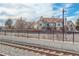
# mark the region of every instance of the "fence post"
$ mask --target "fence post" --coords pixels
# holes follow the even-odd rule
[[[18,31],[18,38],[19,36],[19,29]]]
[[[53,31],[53,42],[54,40],[54,29]]]
[[[39,31],[37,32],[38,34],[38,40],[39,38]]]
[[[6,35],[6,29],[4,32],[4,35]]]
[[[12,35],[12,28],[11,30],[11,37]]]
[[[28,30],[26,31],[27,33],[27,40],[28,38]]]
[[[24,29],[22,29],[22,34],[21,32],[23,38]]]
[[[63,30],[63,43],[64,41],[64,34],[65,34]]]
[[[40,39],[40,31],[38,31],[38,39]]]
[[[73,44],[74,42],[74,31],[73,33]]]

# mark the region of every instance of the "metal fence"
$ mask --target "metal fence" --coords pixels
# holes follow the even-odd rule
[[[65,33],[63,34],[64,33],[62,32],[56,31],[40,31],[26,30],[22,30],[18,29],[20,30],[4,30],[0,32],[0,35],[15,36],[20,37],[24,37],[28,39],[30,38],[34,38],[38,40],[42,39],[45,40],[46,39],[56,41],[60,41],[65,42],[63,41],[69,42],[73,42],[71,43],[78,42],[79,42],[79,32],[64,32]],[[64,34],[64,38],[63,37],[63,36]]]

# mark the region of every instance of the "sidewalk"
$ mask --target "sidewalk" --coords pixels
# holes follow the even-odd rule
[[[54,49],[52,48],[62,50],[72,51],[79,52],[79,43],[65,42],[60,41],[56,41],[45,39],[38,39],[40,40],[33,38],[28,38],[28,39],[24,37],[20,37],[10,36],[6,36],[0,35],[0,40],[3,39],[10,40],[14,41],[12,40],[22,42],[26,43],[24,42],[29,43],[36,44],[46,46],[49,48],[50,48]]]

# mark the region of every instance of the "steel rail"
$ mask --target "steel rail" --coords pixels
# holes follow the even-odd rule
[[[36,53],[40,53],[41,55],[54,56],[65,56],[63,55],[68,56],[70,55],[75,56],[79,56],[79,54],[71,52],[65,51],[56,50],[50,49],[39,47],[28,45],[21,45],[13,43],[0,42],[0,44],[7,45],[13,47],[15,47],[21,49],[32,51]]]

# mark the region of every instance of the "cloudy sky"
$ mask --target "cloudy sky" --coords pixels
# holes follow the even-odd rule
[[[75,3],[77,4],[71,3],[63,3],[65,4],[61,3],[29,3],[31,4],[27,3],[0,3],[0,25],[3,25],[8,18],[13,18],[14,21],[16,17],[17,18],[21,16],[25,18],[27,22],[28,21],[32,21],[39,20],[40,15],[41,16],[48,17],[60,17],[61,19],[62,15],[62,10],[64,7],[65,11],[65,18],[66,16],[68,20],[72,20],[73,22],[76,21],[76,20],[79,16],[79,4]]]

